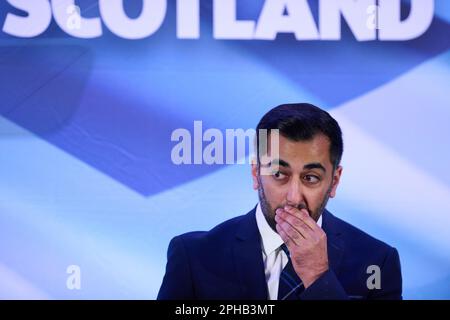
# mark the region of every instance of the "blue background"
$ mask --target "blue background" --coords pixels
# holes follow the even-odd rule
[[[310,102],[327,109],[341,124],[344,134],[343,178],[336,197],[327,206],[336,215],[397,248],[400,253],[404,282],[404,297],[408,299],[450,298],[450,94],[450,1],[436,0],[435,18],[428,31],[418,39],[402,42],[357,42],[344,23],[342,41],[296,41],[291,34],[280,34],[275,41],[226,41],[212,39],[211,1],[201,3],[201,38],[197,40],[176,39],[175,6],[171,3],[161,29],[149,38],[133,41],[118,38],[105,28],[102,38],[87,40],[77,39],[64,34],[53,21],[46,33],[34,39],[18,39],[0,33],[0,298],[101,299],[154,299],[163,278],[168,243],[173,236],[192,230],[207,230],[227,219],[247,212],[257,203],[257,194],[252,190],[249,165],[177,166],[171,163],[170,154],[175,143],[170,140],[171,132],[178,128],[193,129],[193,120],[203,120],[203,128],[254,128],[260,117],[272,107],[285,102]],[[239,3],[238,18],[257,19],[263,1]],[[81,290],[69,290],[66,286],[68,265],[78,265],[81,269]],[[77,1],[86,17],[99,16],[97,1]],[[0,23],[8,12],[18,12],[2,0],[0,7]],[[129,16],[139,14],[139,2],[127,2]]]

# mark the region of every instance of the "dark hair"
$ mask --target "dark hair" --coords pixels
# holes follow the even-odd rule
[[[257,126],[256,131],[258,163],[259,163],[259,129],[266,129],[269,133],[271,129],[279,129],[279,134],[293,141],[307,141],[312,139],[318,134],[323,134],[330,139],[330,160],[334,169],[339,165],[342,157],[343,147],[342,133],[338,123],[329,113],[311,104],[305,103],[296,103],[294,104],[286,104],[280,105],[272,109],[263,116]]]

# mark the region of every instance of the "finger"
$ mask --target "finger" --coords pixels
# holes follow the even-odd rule
[[[302,238],[308,239],[312,237],[313,236],[313,232],[309,226],[307,225],[296,215],[291,214],[286,211],[282,209],[278,209],[275,214],[280,217],[282,221],[286,221],[288,223],[304,237]]]
[[[285,244],[289,247],[292,243],[292,241],[289,237],[277,223],[276,225],[276,229],[278,233],[282,239]]]
[[[275,218],[277,224],[282,230],[288,236],[291,241],[297,245],[301,242],[301,239],[304,239],[302,235],[298,232],[289,224],[285,221],[282,221],[280,217],[276,215]]]
[[[290,253],[291,252],[292,252],[297,245],[282,228],[281,226],[277,224],[276,227],[278,233],[287,247]]]
[[[311,230],[316,231],[320,228],[314,220],[310,216],[307,210],[303,208],[303,209],[300,210],[291,206],[285,206],[285,211],[297,217],[303,221]]]

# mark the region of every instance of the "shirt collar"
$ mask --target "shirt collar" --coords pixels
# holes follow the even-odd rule
[[[259,231],[262,241],[262,249],[266,256],[270,255],[274,251],[278,249],[284,242],[278,233],[273,230],[268,223],[262,211],[259,202],[256,208],[256,220]],[[318,220],[317,224],[322,228],[322,214]]]

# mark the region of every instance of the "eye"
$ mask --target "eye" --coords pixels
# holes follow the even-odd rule
[[[279,171],[273,171],[272,176],[273,176],[275,180],[281,180],[285,178],[286,176],[285,174]]]
[[[320,178],[318,176],[312,175],[306,175],[302,178],[308,183],[311,184],[315,184],[319,182],[320,182]]]

